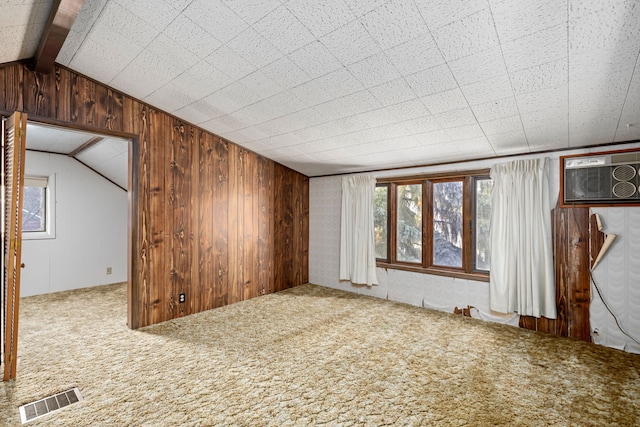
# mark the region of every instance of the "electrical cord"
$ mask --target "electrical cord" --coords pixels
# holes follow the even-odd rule
[[[591,271],[589,271],[589,275],[591,282],[596,290],[597,293],[600,299],[607,310],[613,317],[617,326],[623,334],[627,336],[636,343],[640,345],[640,341],[632,336],[627,332],[625,330],[621,325],[618,318],[607,303],[602,294],[597,284],[594,279]]]
[[[591,268],[589,272],[590,281],[593,285],[601,301],[607,310],[611,315],[620,331],[636,343],[640,345],[640,341],[628,333],[621,325],[617,316],[610,307],[604,298],[592,274]],[[575,206],[573,206],[572,211],[574,222],[577,227],[579,226],[575,211]]]

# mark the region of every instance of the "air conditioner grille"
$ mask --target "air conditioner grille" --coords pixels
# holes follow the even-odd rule
[[[622,181],[615,184],[612,189],[613,193],[616,197],[623,198],[629,198],[633,196],[636,192],[636,186],[630,182],[626,181]]]
[[[619,181],[628,181],[635,177],[636,173],[636,169],[631,165],[625,164],[626,165],[621,165],[614,168],[612,174],[615,179]]]

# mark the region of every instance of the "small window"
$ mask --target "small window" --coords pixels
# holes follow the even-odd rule
[[[462,268],[463,219],[462,214],[463,182],[461,181],[439,182],[434,182],[432,187],[433,201],[433,265]]]
[[[376,186],[374,196],[374,226],[375,248],[375,255],[377,259],[384,260],[388,260],[388,209],[389,199],[388,195],[389,189],[388,185],[383,184]]]
[[[491,190],[493,186],[493,181],[489,178],[475,178],[475,205],[474,209],[475,213],[474,242],[475,251],[474,256],[474,265],[476,271],[490,271],[490,242],[489,235],[491,215]]]
[[[396,257],[397,261],[412,263],[422,263],[422,183],[417,184],[397,185],[397,211],[396,215],[397,221],[396,230],[397,252]]]
[[[23,239],[33,239],[54,238],[55,216],[54,212],[55,204],[51,201],[56,199],[54,197],[55,180],[54,176],[48,177],[28,177],[24,178],[24,186],[22,214],[22,225]]]

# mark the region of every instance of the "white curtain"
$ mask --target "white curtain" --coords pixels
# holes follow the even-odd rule
[[[372,175],[359,175],[357,176],[343,177],[342,186],[341,240],[340,245],[340,280],[349,280],[355,284],[377,285],[374,233],[374,208],[373,203],[376,181]]]
[[[494,165],[491,170],[493,185],[491,196],[492,204],[492,211],[490,233],[491,251],[490,290],[490,306],[493,311],[556,319],[556,305],[551,230],[551,212],[549,200],[549,158],[528,160],[518,160],[503,164]]]

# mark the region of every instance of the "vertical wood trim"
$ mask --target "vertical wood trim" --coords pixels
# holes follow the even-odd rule
[[[198,209],[199,213],[197,241],[198,251],[198,273],[200,305],[197,311],[203,311],[215,306],[215,299],[214,290],[216,285],[215,280],[215,256],[213,238],[213,219],[214,200],[213,195],[216,185],[214,170],[214,156],[213,139],[208,133],[198,132],[199,152],[197,157],[194,153],[194,163],[198,159],[198,183],[194,187],[194,197],[198,197]]]
[[[170,149],[164,131],[170,132],[165,127],[164,116],[150,108],[146,107],[150,156],[149,157],[149,208],[144,214],[148,222],[150,243],[149,250],[149,279],[148,296],[145,302],[148,304],[148,318],[144,324],[155,324],[168,319],[167,315],[169,311],[173,312],[171,304],[167,297],[166,291],[169,286],[169,274],[172,268],[168,256],[171,240],[167,226],[168,216],[168,200],[169,194],[166,181],[170,172],[166,149]]]
[[[214,238],[215,246],[214,250],[215,256],[214,262],[215,284],[215,302],[213,307],[217,307],[226,305],[230,303],[229,293],[230,283],[231,283],[229,261],[234,259],[229,257],[229,250],[230,246],[229,241],[230,235],[228,225],[230,211],[229,191],[230,161],[229,144],[217,137],[214,138],[215,162],[214,181],[215,185],[214,196],[214,208],[213,212],[214,224]]]
[[[239,161],[239,148],[229,143],[228,149],[229,161],[228,203],[228,262],[228,303],[234,303],[239,301],[238,290],[239,275],[238,272],[241,261],[238,255],[238,223],[240,220],[238,213],[238,188],[242,178],[235,172],[239,170],[241,165]]]

